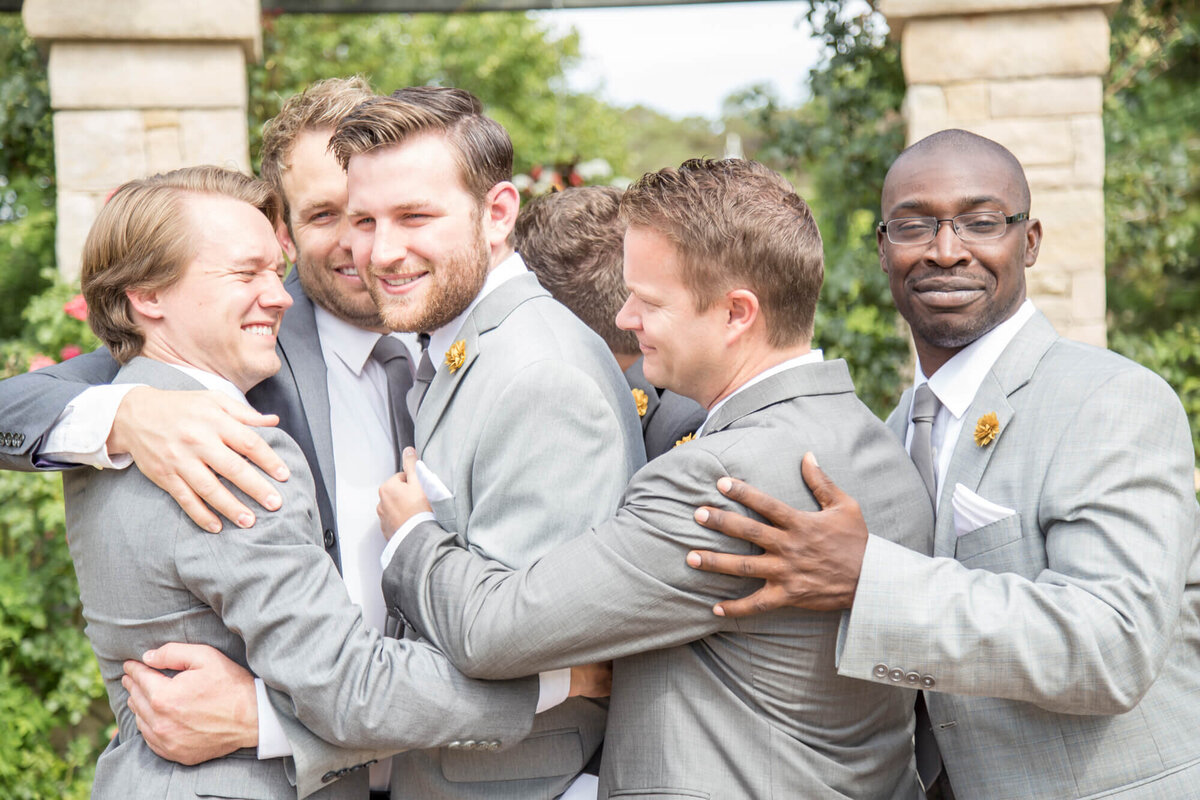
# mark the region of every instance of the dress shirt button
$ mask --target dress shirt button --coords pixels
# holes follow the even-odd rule
[[[905,676],[905,681],[907,684],[915,686],[919,684],[921,680],[919,673],[913,672],[908,672]]]
[[[334,546],[335,542],[335,535],[332,529],[325,529],[323,536],[323,540],[325,548],[330,548]]]
[[[875,677],[882,678],[887,677],[889,670],[886,664],[877,664],[873,669],[873,674]]]
[[[904,677],[904,671],[898,668],[894,668],[887,674],[890,680],[897,683],[902,681]]]
[[[929,689],[935,687],[935,679],[930,675],[923,675],[921,678],[921,684],[923,688]]]

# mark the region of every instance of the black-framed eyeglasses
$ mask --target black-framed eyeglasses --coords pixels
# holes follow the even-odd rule
[[[1009,224],[1030,219],[1027,211],[1009,216],[997,211],[984,211],[961,214],[949,219],[941,219],[927,216],[919,217],[898,218],[878,223],[878,231],[885,234],[890,243],[901,245],[916,245],[927,244],[935,239],[942,223],[949,222],[957,236],[964,242],[984,241],[1003,237]]]

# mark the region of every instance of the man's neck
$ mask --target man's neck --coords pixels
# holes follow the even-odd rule
[[[720,402],[733,394],[757,376],[768,370],[792,359],[803,356],[811,352],[811,341],[805,341],[792,346],[781,348],[765,347],[746,354],[728,373],[728,378],[717,387],[700,393],[709,397],[692,397],[709,411]]]

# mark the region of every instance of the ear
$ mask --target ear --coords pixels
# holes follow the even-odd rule
[[[127,289],[125,294],[130,303],[135,314],[147,319],[158,320],[165,316],[160,301],[158,289],[149,290],[135,289]]]
[[[732,342],[746,335],[756,324],[760,318],[760,306],[758,298],[752,291],[745,289],[737,289],[727,293],[724,300],[728,315],[726,323],[727,340]]]
[[[505,181],[496,184],[485,196],[482,222],[488,243],[493,248],[505,245],[514,227],[520,205],[519,192],[511,182]]]
[[[297,258],[297,250],[289,230],[285,222],[280,221],[275,229],[276,237],[289,262],[295,265]]]
[[[876,228],[877,246],[881,270],[885,274],[889,274],[888,266],[885,254],[886,233],[878,228]]]
[[[1039,253],[1042,236],[1042,228],[1040,220],[1032,219],[1026,222],[1026,250],[1024,258],[1024,265],[1026,269],[1031,268],[1035,263]]]

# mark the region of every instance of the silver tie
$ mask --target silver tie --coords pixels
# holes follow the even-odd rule
[[[940,407],[940,402],[929,387],[927,382],[916,389],[911,410],[911,419],[913,430],[910,448],[910,456],[923,480],[931,500],[935,501],[937,483],[931,439],[933,422]]]
[[[404,447],[413,445],[413,423],[404,400],[413,384],[412,374],[409,365],[409,354],[407,348],[398,340],[388,335],[383,335],[378,339],[370,357],[382,366],[387,377],[388,393],[388,407],[394,443],[397,469],[401,468],[400,454]]]

